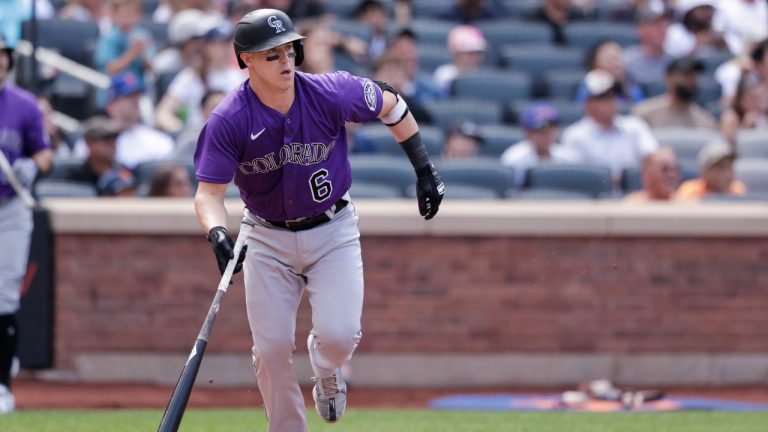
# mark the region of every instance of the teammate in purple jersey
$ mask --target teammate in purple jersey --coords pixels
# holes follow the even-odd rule
[[[18,196],[6,174],[0,171],[0,415],[14,410],[14,399],[10,390],[12,363],[17,350],[18,338],[16,315],[19,307],[22,280],[26,272],[33,224],[31,211]],[[50,169],[52,158],[49,142],[43,126],[43,118],[35,96],[26,91],[7,83],[7,76],[13,65],[13,51],[0,32],[0,151],[12,167],[12,174],[23,187],[29,187],[39,171],[46,171]]]
[[[388,125],[394,138],[400,143],[415,168],[419,212],[428,220],[436,215],[445,189],[426,152],[417,125],[403,100],[391,86],[341,72],[321,75],[305,74],[294,70],[303,60],[302,36],[297,34],[287,14],[273,9],[259,9],[244,16],[234,30],[234,46],[241,68],[248,68],[249,78],[218,106],[200,134],[195,160],[199,185],[195,200],[198,218],[210,241],[221,272],[233,255],[233,241],[224,227],[227,218],[223,200],[227,184],[234,178],[246,207],[244,222],[254,227],[238,260],[244,264],[247,311],[252,335],[254,368],[272,432],[298,432],[307,430],[304,402],[292,364],[296,315],[303,289],[308,289],[313,327],[308,338],[309,359],[315,376],[313,394],[318,413],[329,423],[340,419],[346,406],[346,386],[339,368],[350,358],[360,340],[363,293],[363,278],[357,214],[348,194],[351,181],[345,122],[365,122],[378,118]]]

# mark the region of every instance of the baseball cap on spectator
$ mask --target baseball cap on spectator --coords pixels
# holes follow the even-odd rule
[[[588,98],[597,98],[606,96],[610,94],[615,94],[617,95],[621,93],[621,85],[614,79],[613,75],[606,71],[601,69],[594,69],[586,74],[582,82],[587,91]]]
[[[87,120],[84,125],[83,134],[84,139],[89,140],[104,140],[114,138],[118,136],[120,132],[120,129],[116,123],[108,117],[102,116],[96,116]]]
[[[672,60],[667,66],[666,71],[667,74],[677,73],[698,72],[698,73],[703,72],[705,68],[704,64],[700,61],[696,59],[688,57],[683,57]]]
[[[220,17],[216,17],[209,20],[205,27],[207,28],[203,36],[206,41],[215,41],[230,40],[233,35],[233,26],[227,21]]]
[[[144,87],[137,76],[133,73],[129,72],[123,72],[112,77],[111,81],[111,85],[108,91],[107,103],[110,103],[116,99],[138,93],[144,93]]]
[[[473,52],[481,52],[486,51],[487,43],[481,31],[476,27],[468,25],[461,25],[452,29],[448,36],[448,48],[451,54]]]
[[[522,128],[529,131],[535,131],[547,127],[556,125],[559,119],[558,113],[554,106],[545,102],[541,102],[531,104],[525,107],[525,109],[521,112],[519,122]]]
[[[179,45],[191,39],[201,37],[204,35],[207,29],[206,26],[207,14],[201,10],[195,9],[185,9],[175,14],[168,25],[168,34],[170,43],[174,45]]]
[[[100,177],[97,183],[97,190],[99,195],[106,196],[114,196],[131,189],[135,188],[134,178],[130,171],[124,168],[116,168],[108,171]]]
[[[698,154],[697,161],[702,172],[707,169],[713,166],[722,160],[728,158],[735,159],[735,154],[730,144],[722,140],[715,140],[706,145]]]

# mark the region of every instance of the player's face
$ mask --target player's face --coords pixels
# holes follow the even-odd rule
[[[249,72],[261,80],[269,84],[279,87],[284,87],[292,85],[295,72],[295,59],[296,55],[292,41],[268,50],[252,53],[248,53],[250,60],[245,63],[249,66]]]

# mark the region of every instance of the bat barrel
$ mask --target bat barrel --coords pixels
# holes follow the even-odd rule
[[[201,362],[207,344],[206,340],[198,339],[183,370],[182,371],[169,403],[165,411],[157,432],[177,432],[183,416],[195,381],[198,373]]]

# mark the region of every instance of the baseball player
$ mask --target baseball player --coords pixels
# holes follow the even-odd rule
[[[348,193],[351,181],[345,122],[365,122],[378,118],[388,126],[394,138],[400,142],[416,171],[418,208],[426,220],[436,216],[445,189],[424,148],[417,125],[403,100],[391,86],[341,72],[319,75],[307,74],[294,70],[303,60],[302,36],[296,33],[290,17],[277,9],[259,9],[244,16],[234,29],[234,48],[241,68],[248,68],[249,78],[222,101],[201,131],[194,160],[199,185],[195,200],[198,218],[210,241],[221,272],[233,255],[233,242],[225,228],[224,192],[233,175],[245,205],[244,223],[254,225],[239,260],[244,270],[247,312],[253,339],[253,364],[272,432],[298,432],[307,430],[304,404],[292,363],[297,308],[304,288],[308,289],[313,328],[307,340],[314,377],[313,395],[318,413],[328,422],[335,422],[343,415],[346,403],[346,386],[339,369],[360,343],[363,294],[363,274],[357,215]]]
[[[0,414],[13,411],[15,402],[11,393],[11,368],[17,349],[17,333],[16,314],[19,307],[21,282],[26,272],[32,228],[32,214],[14,190],[9,179],[9,173],[24,187],[29,187],[38,171],[47,171],[51,166],[52,152],[43,124],[43,118],[35,96],[6,82],[8,74],[13,65],[13,51],[0,33],[0,151],[12,168],[10,173],[0,172]]]

